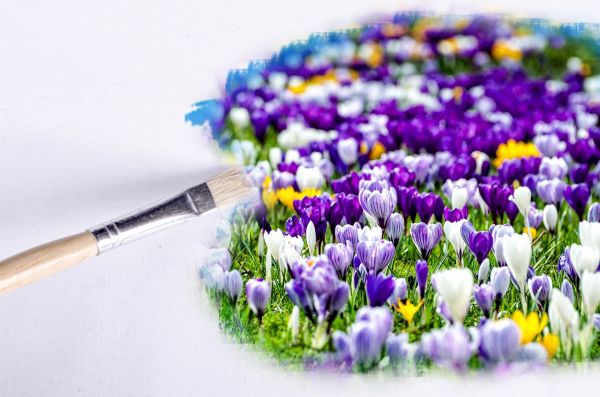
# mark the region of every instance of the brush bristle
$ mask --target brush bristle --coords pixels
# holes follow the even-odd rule
[[[209,188],[217,207],[221,207],[233,204],[239,203],[249,198],[253,190],[253,189],[244,171],[241,167],[231,167],[225,171],[214,177],[213,177],[206,182]]]

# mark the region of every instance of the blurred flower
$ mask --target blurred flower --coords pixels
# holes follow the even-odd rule
[[[250,308],[257,316],[261,324],[264,312],[269,302],[271,295],[271,283],[259,278],[260,279],[251,279],[246,282],[246,295],[248,304]]]
[[[494,289],[490,285],[486,284],[480,285],[474,285],[474,297],[477,304],[483,312],[484,316],[489,318],[492,311],[493,304],[494,298]]]
[[[419,295],[420,299],[425,299],[425,292],[427,283],[427,279],[429,270],[427,262],[424,260],[418,259],[415,266],[415,271]]]
[[[461,372],[466,370],[469,361],[473,353],[470,337],[468,333],[462,325],[454,325],[449,327],[441,329],[436,329],[422,336],[420,346],[424,353],[435,363],[446,368]]]
[[[540,318],[536,312],[532,312],[525,316],[519,309],[512,314],[512,319],[519,328],[521,337],[520,340],[522,345],[534,341],[537,336],[541,334],[541,333],[548,323],[548,316],[544,313],[541,318]]]
[[[243,283],[242,278],[238,270],[234,270],[227,272],[224,276],[224,289],[231,301],[235,304],[238,298],[241,294]]]
[[[496,321],[487,321],[483,326],[481,330],[481,350],[486,361],[496,364],[501,363],[508,363],[514,358],[519,348],[519,342],[521,337],[519,328],[511,319],[503,319]]]
[[[462,324],[469,308],[469,303],[473,288],[473,276],[470,270],[466,268],[460,269],[455,269],[444,270],[436,272],[432,277],[432,283],[434,287],[443,300],[447,305],[453,320],[458,324]]]
[[[576,184],[574,185],[570,185],[565,188],[564,195],[565,199],[569,205],[576,213],[579,217],[580,220],[583,220],[584,211],[590,196],[590,192],[589,187],[585,184]]]
[[[382,306],[394,292],[395,284],[392,276],[386,276],[380,273],[378,274],[367,274],[366,287],[367,296],[369,305],[373,307]]]

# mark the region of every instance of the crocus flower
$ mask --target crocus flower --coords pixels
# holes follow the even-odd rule
[[[576,213],[579,217],[582,221],[585,210],[586,206],[590,196],[590,192],[589,187],[585,184],[576,184],[574,185],[570,185],[565,188],[564,195],[565,199],[569,205]]]
[[[528,287],[530,294],[542,311],[544,307],[545,308],[549,295],[552,290],[552,282],[550,278],[546,275],[542,275],[538,276],[535,276],[528,280]]]
[[[279,256],[280,248],[284,240],[284,236],[283,232],[279,229],[268,232],[264,232],[264,239],[266,246],[267,244],[268,252],[277,262],[279,260]]]
[[[462,259],[464,251],[467,245],[462,237],[461,230],[462,225],[467,221],[465,219],[455,222],[446,221],[443,227],[446,237],[452,246],[456,254],[457,258],[457,263],[459,267],[462,267]]]
[[[552,179],[548,180],[539,181],[536,186],[536,190],[540,198],[547,204],[552,204],[557,205],[561,202],[563,198],[564,192],[567,186],[566,183],[559,179]]]
[[[579,275],[572,262],[570,253],[570,249],[568,246],[563,253],[559,258],[557,268],[559,272],[563,272],[574,284],[579,285]]]
[[[541,211],[536,208],[535,207],[532,203],[528,217],[528,224],[530,228],[536,229],[539,227],[542,222],[543,215]]]
[[[415,206],[416,210],[420,217],[422,222],[428,223],[432,216],[437,212],[443,212],[444,206],[443,202],[440,197],[433,193],[422,193],[417,195],[415,199]]]
[[[424,300],[427,280],[429,270],[427,262],[424,260],[417,260],[415,267],[415,271],[418,288],[419,297]]]
[[[491,233],[487,231],[476,231],[469,234],[469,242],[468,246],[471,251],[476,258],[479,264],[481,264],[491,250],[492,248],[493,241]]]
[[[552,204],[547,204],[544,208],[542,212],[542,216],[544,227],[551,233],[555,233],[558,219],[558,212],[556,206]]]
[[[337,145],[338,155],[345,165],[352,165],[357,161],[358,157],[358,144],[356,140],[352,138],[344,139],[339,141]]]
[[[407,299],[407,295],[408,289],[406,279],[402,278],[394,278],[394,289],[392,293],[388,299],[388,303],[393,306],[397,304],[399,300],[400,301],[404,301]]]
[[[447,304],[454,323],[462,324],[469,308],[469,303],[473,288],[473,276],[470,270],[466,268],[460,269],[455,269],[444,270],[436,272],[432,277],[432,284],[443,300]]]
[[[486,281],[489,274],[490,268],[490,262],[488,258],[486,258],[481,264],[478,271],[478,278],[477,283],[480,284]]]
[[[246,282],[246,295],[249,307],[259,319],[259,323],[261,323],[264,312],[269,302],[271,295],[271,283],[259,278],[257,279],[251,279]]]
[[[475,285],[473,294],[477,304],[483,312],[484,316],[489,318],[493,307],[494,297],[494,289],[490,285],[486,284],[480,285]]]
[[[399,241],[404,233],[405,226],[404,219],[401,214],[397,213],[392,213],[389,218],[387,223],[386,230],[386,234],[388,238],[392,241],[395,246],[397,246]]]
[[[595,222],[581,221],[578,228],[580,240],[583,245],[598,248],[600,251],[600,223]]]
[[[241,294],[243,283],[242,278],[238,270],[233,270],[226,273],[224,277],[224,289],[227,295],[231,300],[235,304],[237,300]]]
[[[366,285],[366,289],[368,301],[371,307],[382,306],[394,292],[395,284],[392,276],[386,276],[380,273],[378,274],[371,274],[367,276]]]
[[[600,304],[600,273],[591,273],[585,272],[581,277],[581,291],[583,299],[584,304],[587,311],[587,315],[588,319],[592,318],[597,309]]]
[[[351,243],[339,243],[335,244],[327,244],[325,247],[325,254],[336,271],[340,279],[345,279],[346,277],[347,270],[351,263],[352,262],[354,250],[353,249]]]
[[[375,274],[380,272],[391,263],[395,254],[395,247],[390,241],[384,240],[377,241],[362,241],[358,243],[356,252],[357,256],[366,269],[368,273]]]
[[[455,325],[441,329],[436,329],[422,336],[420,346],[424,354],[437,364],[446,368],[461,372],[465,370],[473,352],[469,335],[465,328],[460,325]]]
[[[444,210],[444,219],[447,221],[452,222],[456,222],[460,220],[466,220],[468,216],[468,206],[464,206],[461,208],[450,209],[446,207]]]
[[[494,296],[498,306],[499,304],[506,293],[510,285],[510,272],[508,267],[497,267],[492,269],[490,278],[492,287],[494,292]]]
[[[588,212],[587,220],[590,222],[600,223],[600,203],[597,202],[590,205]]]
[[[569,248],[570,259],[579,277],[582,277],[583,273],[588,272],[592,273],[596,271],[600,262],[600,252],[597,247],[584,245],[572,244]]]
[[[568,171],[568,166],[566,162],[563,158],[555,157],[550,158],[548,157],[543,157],[539,169],[539,174],[546,179],[552,179],[554,178],[561,179],[565,177]]]
[[[311,221],[310,220],[306,228],[306,236],[307,244],[309,251],[310,255],[313,255],[314,253],[317,242],[315,226],[313,222]]]
[[[515,190],[513,195],[509,197],[509,201],[510,200],[515,203],[515,204],[519,210],[519,213],[527,220],[529,213],[531,205],[531,191],[526,186],[521,186]]]
[[[358,231],[360,228],[360,224],[356,224],[352,225],[342,225],[344,226],[337,225],[335,229],[335,235],[336,239],[339,243],[348,244],[355,248],[357,245],[359,240],[358,237]]]
[[[532,252],[531,241],[527,235],[514,234],[514,235],[505,237],[505,243],[503,249],[504,256],[507,265],[511,273],[514,278],[519,289],[524,293],[525,284],[527,277],[527,273],[530,263]]]
[[[507,363],[511,361],[519,349],[520,335],[520,331],[517,325],[511,319],[503,319],[496,321],[487,321],[483,326],[481,330],[481,350],[486,361],[494,364],[503,363]]]
[[[411,224],[411,234],[414,244],[418,248],[423,259],[427,260],[433,249],[440,241],[442,234],[442,225],[439,223],[427,224],[420,222]]]
[[[401,334],[390,334],[386,341],[386,352],[391,361],[391,362],[395,363],[406,360],[409,356],[410,352],[410,346],[408,338],[408,334],[403,333]]]
[[[579,315],[575,309],[570,299],[564,295],[563,295],[561,291],[555,288],[552,293],[550,299],[550,303],[548,313],[551,327],[554,333],[558,333],[564,348],[568,351],[574,338],[575,338],[579,327]]]
[[[385,228],[389,217],[395,209],[397,202],[397,194],[395,190],[396,189],[384,187],[379,190],[372,191],[365,188],[359,192],[359,202],[364,211],[375,220],[380,227]]]
[[[561,291],[565,297],[566,296],[573,304],[575,301],[575,293],[572,285],[568,280],[564,279],[561,285]]]
[[[299,166],[296,175],[296,182],[298,186],[301,191],[307,189],[312,188],[319,189],[323,185],[325,181],[324,177],[322,173],[318,167],[313,167]]]

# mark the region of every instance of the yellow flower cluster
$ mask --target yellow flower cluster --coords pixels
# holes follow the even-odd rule
[[[518,142],[512,139],[507,142],[499,145],[497,149],[496,156],[493,162],[495,167],[498,168],[506,160],[511,159],[533,157],[539,157],[540,153],[537,148],[533,143],[522,142]]]
[[[301,200],[305,197],[314,197],[319,196],[323,193],[320,189],[312,188],[305,189],[300,192],[296,191],[293,187],[290,186],[285,188],[279,189],[276,192],[276,196],[277,200],[283,204],[288,208],[292,210],[294,209],[293,204],[295,200]]]
[[[537,236],[537,231],[535,228],[531,227],[527,228],[528,227],[524,227],[523,230],[523,234],[527,235],[528,236],[530,235],[532,240],[534,240]]]
[[[517,48],[512,45],[508,42],[503,40],[497,40],[494,44],[492,48],[492,55],[496,60],[510,59],[514,61],[520,61],[523,56],[522,52]]]
[[[546,350],[549,358],[552,358],[557,352],[559,344],[559,339],[557,335],[551,333],[541,334],[548,323],[548,317],[546,313],[543,313],[541,317],[535,312],[531,312],[526,317],[519,309],[513,313],[512,318],[519,328],[521,333],[521,344],[526,344],[534,341],[535,340],[543,346]]]

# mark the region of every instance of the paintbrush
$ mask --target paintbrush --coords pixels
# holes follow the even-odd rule
[[[0,294],[31,283],[65,268],[144,236],[160,231],[168,227],[196,218],[210,210],[235,204],[250,197],[252,189],[242,169],[233,167],[201,184],[190,188],[181,193],[158,204],[148,207],[77,234],[38,246],[0,261]]]

